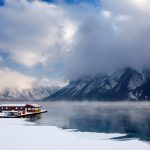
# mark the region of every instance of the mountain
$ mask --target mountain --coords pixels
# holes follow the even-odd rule
[[[140,72],[134,69],[128,67],[128,68],[123,69],[116,72],[110,75],[107,74],[103,74],[91,77],[89,76],[83,77],[79,79],[72,81],[70,81],[69,85],[59,90],[53,94],[44,99],[47,100],[85,100],[83,99],[92,100],[112,100],[110,101],[119,100],[146,100],[150,99],[150,71],[148,70],[144,70]]]
[[[36,86],[38,87],[34,87],[29,89],[22,89],[22,90],[15,88],[9,88],[0,90],[0,100],[40,100],[47,97],[51,95],[59,89],[58,87],[52,87]]]
[[[150,70],[146,69],[140,72],[134,69],[128,67],[128,68],[123,69],[116,72],[110,75],[108,74],[100,74],[96,76],[85,76],[78,79],[72,81],[66,86],[62,88],[58,87],[52,87],[36,86],[29,89],[25,89],[19,90],[21,89],[13,88],[1,89],[0,92],[0,100],[54,100],[103,100],[107,101],[124,100],[149,100],[150,98]]]

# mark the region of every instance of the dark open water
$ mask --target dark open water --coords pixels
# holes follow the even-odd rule
[[[78,131],[84,131],[104,133],[125,133],[126,135],[127,136],[118,137],[117,140],[127,140],[135,138],[146,141],[150,141],[150,103],[148,102],[115,102],[111,103],[107,102],[40,102],[38,103],[44,107],[42,108],[48,110],[48,112],[38,117],[30,119],[28,120],[37,123],[37,125],[42,125],[57,126],[64,129],[74,129]]]

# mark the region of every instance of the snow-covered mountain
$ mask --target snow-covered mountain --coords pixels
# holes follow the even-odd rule
[[[110,75],[105,74],[92,77],[83,77],[74,81],[70,81],[69,85],[59,90],[50,96],[45,99],[46,100],[53,99],[58,100],[62,99],[67,100],[71,99],[82,100],[86,99],[91,100],[128,100],[126,99],[133,100],[146,100],[150,99],[150,70],[144,70],[140,72],[134,69],[128,67],[122,70],[120,70]]]
[[[51,95],[59,89],[59,87],[51,87],[37,86],[39,87],[34,87],[29,89],[25,89],[9,88],[0,90],[0,100],[41,100]]]
[[[149,100],[150,98],[150,70],[146,70],[146,69],[141,72],[131,68],[127,68],[120,70],[110,75],[106,74],[102,74],[95,76],[85,76],[76,80],[72,81],[66,86],[62,88],[58,87],[52,87],[36,86],[29,89],[25,89],[19,90],[21,89],[13,88],[1,89],[0,92],[0,100],[43,100],[41,99],[48,100],[85,100],[83,99],[92,100],[145,100]]]

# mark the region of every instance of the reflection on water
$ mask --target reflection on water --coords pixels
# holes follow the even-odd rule
[[[142,103],[125,102],[121,103],[117,102],[118,103],[90,102],[47,102],[45,103],[40,103],[44,108],[48,110],[48,113],[42,114],[42,117],[38,116],[37,118],[32,118],[30,121],[37,123],[39,125],[45,125],[56,126],[67,129],[75,129],[79,131],[101,132],[104,133],[126,133],[127,135],[123,137],[118,137],[118,139],[123,140],[124,140],[136,137],[137,138],[148,141],[150,140],[150,103],[146,102]]]

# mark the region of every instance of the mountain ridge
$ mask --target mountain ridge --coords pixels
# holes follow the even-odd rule
[[[1,89],[0,92],[0,99],[1,101],[6,100],[12,100],[10,101],[17,100],[41,100],[49,96],[55,92],[59,89],[59,87],[55,87],[41,86],[35,86],[37,87],[32,87],[28,89],[21,89],[21,90],[17,88],[9,88]]]
[[[125,100],[146,100],[150,99],[150,91],[149,93],[150,85],[150,71],[148,70],[144,70],[141,72],[138,71],[129,67],[126,68],[118,71],[110,75],[106,74],[91,77],[91,76],[82,77],[76,80],[72,81],[70,81],[69,85],[68,85],[52,94],[52,95],[44,99],[45,100],[102,100],[106,101]]]
[[[144,70],[140,72],[136,70],[129,67],[127,67],[127,68],[119,70],[114,73],[110,74],[101,74],[93,76],[84,76],[74,80],[70,81],[69,84],[62,88],[58,87],[39,86],[35,86],[29,89],[24,89],[20,90],[16,88],[10,89],[12,88],[1,89],[0,92],[0,100],[12,100],[10,101],[17,100],[52,100],[50,101],[57,100],[78,100],[83,101],[81,100],[86,100],[93,101],[91,100],[105,101],[109,101],[130,100],[150,100],[150,70],[148,69],[144,69]]]

